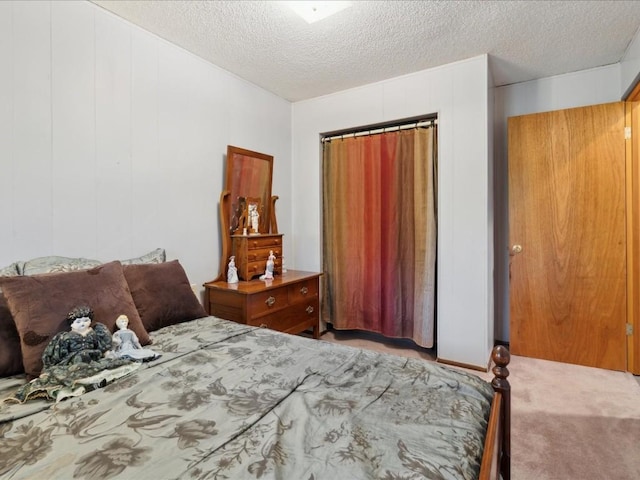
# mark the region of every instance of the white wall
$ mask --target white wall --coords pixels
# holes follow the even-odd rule
[[[621,98],[626,98],[633,88],[640,77],[640,28],[636,33],[633,40],[627,48],[624,56],[621,62],[621,85],[620,90],[621,94]]]
[[[165,247],[169,259],[179,258],[192,283],[200,284],[217,276],[220,256],[218,201],[222,186],[227,144],[275,155],[273,193],[280,196],[278,226],[285,235],[285,252],[291,237],[291,104],[134,26],[88,2],[13,2],[0,2],[0,238],[0,266],[42,255],[84,256],[105,261],[139,256],[157,247]]]
[[[437,338],[438,356],[442,359],[486,368],[493,339],[493,292],[491,256],[493,227],[490,223],[489,179],[488,66],[487,56],[480,56],[468,60],[294,104],[293,109],[293,228],[296,233],[292,260],[302,269],[317,270],[321,269],[321,207],[320,180],[321,162],[319,138],[321,133],[437,112],[439,127],[439,204],[437,322]]]
[[[508,252],[509,248],[508,216],[507,121],[508,117],[619,101],[621,97],[620,84],[620,63],[613,65],[511,85],[495,88],[494,137],[495,145],[495,214],[496,234],[495,239],[496,273],[496,338],[507,341],[509,336]]]

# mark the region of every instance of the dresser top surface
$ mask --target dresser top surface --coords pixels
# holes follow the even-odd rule
[[[294,270],[289,270],[285,273],[276,275],[273,279],[267,280],[261,280],[257,278],[250,281],[241,281],[235,284],[231,284],[225,281],[220,281],[210,282],[203,284],[206,288],[229,291],[230,290],[240,293],[249,294],[267,290],[302,281],[320,277],[323,273],[303,271]]]

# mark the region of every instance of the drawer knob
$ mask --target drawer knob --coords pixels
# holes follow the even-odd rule
[[[306,312],[309,314],[312,314],[314,312],[314,308],[310,305],[306,308]]]
[[[307,287],[303,287],[300,289],[300,293],[303,295],[306,295],[308,293],[308,289]]]
[[[267,306],[272,307],[276,302],[276,298],[272,296],[269,296],[265,302],[265,303]]]

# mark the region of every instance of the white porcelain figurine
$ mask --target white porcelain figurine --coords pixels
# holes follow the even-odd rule
[[[259,234],[259,213],[256,204],[249,204],[249,216],[251,227],[251,234]]]
[[[266,267],[265,272],[260,278],[262,280],[266,280],[275,278],[274,277],[275,257],[273,250],[270,250],[270,253],[266,263]]]
[[[238,275],[237,272],[237,268],[235,264],[235,256],[231,256],[228,264],[227,277],[227,282],[230,283],[238,283],[239,281]]]

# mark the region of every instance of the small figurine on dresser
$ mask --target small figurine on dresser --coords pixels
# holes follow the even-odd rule
[[[261,276],[260,277],[261,280],[265,280],[272,279],[274,278],[275,256],[272,249],[270,252],[267,260],[266,265],[265,273]]]
[[[230,283],[238,283],[239,281],[237,270],[237,268],[235,264],[235,256],[231,256],[228,264],[227,277],[227,282]]]
[[[127,358],[140,361],[149,361],[160,357],[160,355],[153,351],[142,347],[137,336],[134,331],[128,328],[129,320],[126,315],[120,315],[116,321],[116,326],[120,329],[112,335],[113,353],[114,358]]]

